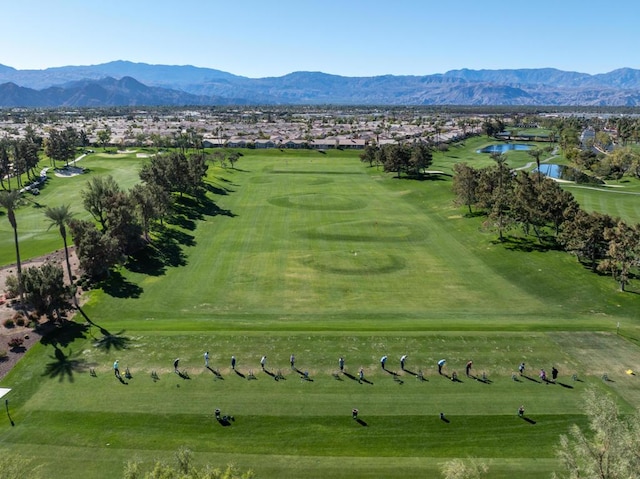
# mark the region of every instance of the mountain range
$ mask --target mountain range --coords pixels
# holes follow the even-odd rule
[[[213,69],[187,66],[154,65],[121,61],[116,61],[97,65],[56,67],[39,70],[20,70],[0,64],[0,107],[85,107],[130,106],[247,105],[473,105],[605,106],[640,106],[640,70],[624,68],[596,75],[545,68],[538,69],[454,70],[445,73],[422,76],[397,76],[349,77],[316,72],[295,72],[279,77],[249,78]]]

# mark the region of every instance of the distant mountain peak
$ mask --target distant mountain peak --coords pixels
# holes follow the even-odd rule
[[[10,82],[14,85],[1,85],[0,106],[14,106],[21,102],[27,106],[98,105],[221,104],[333,104],[368,105],[463,105],[622,105],[629,106],[640,105],[640,70],[621,68],[608,73],[593,75],[550,68],[505,69],[497,70],[464,68],[433,75],[385,75],[366,77],[349,77],[315,71],[296,71],[283,76],[252,79],[213,69],[184,65],[155,65],[124,60],[117,60],[96,65],[55,67],[42,70],[19,70],[0,64],[0,84]]]

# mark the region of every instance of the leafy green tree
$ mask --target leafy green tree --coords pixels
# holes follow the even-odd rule
[[[507,230],[511,223],[510,211],[511,205],[512,176],[509,168],[507,164],[505,155],[492,153],[491,156],[496,163],[497,187],[493,190],[493,195],[491,199],[492,203],[488,218],[487,224],[498,230],[500,242],[504,240],[504,232]]]
[[[16,254],[17,277],[19,286],[19,294],[21,303],[24,304],[24,300],[22,276],[22,268],[20,256],[18,233],[15,212],[21,201],[21,194],[17,189],[12,191],[0,191],[0,206],[6,210],[7,218],[14,232],[14,243]]]
[[[102,146],[105,151],[110,142],[111,141],[112,133],[111,129],[108,126],[107,128],[100,130],[97,133],[97,137],[98,141]]]
[[[81,191],[81,196],[83,200],[83,206],[100,224],[103,231],[107,230],[107,205],[110,198],[121,191],[119,186],[111,175],[99,176],[94,177],[87,182],[85,189]]]
[[[205,155],[200,152],[195,154],[190,155],[187,160],[187,193],[189,194],[196,195],[200,193],[204,185],[204,179],[206,176],[208,168]],[[241,156],[239,153],[235,152],[228,156],[232,168],[235,168],[235,164]]]
[[[563,471],[552,476],[556,479],[628,479],[637,477],[640,470],[640,413],[627,418],[621,414],[612,396],[608,394],[602,394],[591,388],[585,392],[585,413],[589,422],[588,431],[584,431],[576,425],[572,426],[567,434],[561,436],[557,452]]]
[[[141,247],[142,239],[142,228],[136,215],[135,201],[129,193],[118,191],[106,197],[105,202],[105,217],[108,230],[106,233],[116,240],[120,251],[126,255],[133,253]]]
[[[80,266],[84,273],[90,278],[96,280],[104,278],[109,274],[109,270],[121,260],[121,254],[117,240],[109,235],[98,230],[92,222],[72,219],[69,223],[71,234],[75,245]]]
[[[514,184],[512,203],[509,209],[509,213],[514,221],[522,226],[524,233],[528,235],[531,228],[534,230],[537,240],[541,242],[541,229],[546,223],[546,212],[541,209],[538,199],[538,191],[531,175],[524,171],[518,171]]]
[[[637,163],[640,156],[631,147],[622,147],[614,150],[608,157],[612,172],[615,178],[619,179],[623,176],[627,174],[632,167],[634,163]]]
[[[50,228],[54,226],[58,227],[61,236],[63,241],[67,271],[70,287],[73,287],[73,278],[69,256],[66,227],[73,217],[69,205],[63,205],[56,207],[48,207],[45,211],[45,215],[50,222]],[[77,301],[74,293],[73,295],[74,303]]]
[[[360,159],[363,163],[368,163],[370,167],[373,167],[376,162],[376,155],[378,148],[375,146],[370,144],[365,147],[364,152],[359,155]]]
[[[56,161],[64,161],[68,164],[69,160],[74,157],[78,137],[76,131],[71,127],[67,127],[64,131],[59,131],[54,129],[49,132],[49,135],[45,142],[45,154],[51,159],[53,167],[56,168]]]
[[[6,139],[0,139],[0,183],[3,189],[11,189],[11,177],[10,160],[8,150],[8,143]],[[7,179],[7,187],[5,187],[4,180],[5,176]]]
[[[140,172],[140,176],[141,180],[148,184],[153,184],[163,189],[168,192],[173,192],[178,193],[181,197],[185,194],[195,194],[202,188],[207,171],[207,167],[206,160],[203,154],[199,153],[188,156],[179,152],[173,152],[166,155],[161,155],[151,158],[150,162],[144,165]]]
[[[432,154],[427,145],[421,142],[418,142],[413,144],[410,150],[410,155],[408,161],[408,171],[415,176],[419,176],[433,163]]]
[[[610,272],[617,281],[621,292],[625,291],[625,286],[629,283],[632,267],[638,264],[640,257],[640,225],[631,226],[620,219],[614,227],[604,229],[604,237],[609,243],[607,253],[605,259],[598,264],[598,269],[605,272]]]
[[[237,152],[233,152],[228,156],[228,160],[230,164],[232,169],[235,169],[235,164],[239,159],[241,156],[241,154]],[[196,168],[196,177],[197,175],[198,170]]]
[[[39,314],[44,314],[51,315],[55,312],[58,319],[62,317],[60,312],[68,308],[69,289],[64,286],[62,267],[48,262],[39,267],[32,267],[25,269],[23,277],[24,289],[27,302],[33,306]]]
[[[167,192],[155,185],[146,184],[136,184],[132,189],[130,193],[140,220],[145,240],[149,243],[150,239],[149,234],[151,222],[155,219],[160,218],[165,214],[169,206],[170,198]]]
[[[554,228],[555,236],[559,235],[561,226],[565,220],[565,212],[570,208],[578,206],[576,201],[572,194],[560,187],[557,182],[549,178],[543,178],[537,187],[538,203],[538,210]]]
[[[462,205],[467,206],[470,214],[472,214],[472,208],[478,201],[478,191],[479,171],[463,162],[454,164],[453,191],[456,196],[455,201],[456,205]]]
[[[616,222],[611,216],[595,212],[589,213],[579,208],[576,203],[574,204],[565,211],[566,220],[562,225],[558,240],[568,252],[577,256],[580,261],[587,259],[590,263],[592,271],[596,271],[599,261],[605,258],[608,250],[609,242],[605,238],[604,233],[605,229],[614,227]]]

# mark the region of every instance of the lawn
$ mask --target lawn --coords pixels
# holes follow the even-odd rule
[[[468,218],[452,204],[450,171],[455,160],[488,166],[493,161],[474,152],[489,142],[477,138],[437,156],[432,169],[445,172],[420,182],[394,178],[359,161],[357,152],[245,151],[234,169],[211,168],[206,202],[180,201],[174,219],[155,232],[157,250],[122,267],[101,288],[92,291],[84,310],[92,322],[57,331],[31,350],[0,386],[13,388],[9,396],[14,426],[0,426],[0,448],[21,452],[37,450],[37,460],[52,465],[50,477],[119,477],[126,459],[169,459],[178,446],[189,446],[199,461],[253,468],[259,477],[436,477],[440,463],[451,458],[479,457],[489,463],[492,478],[548,477],[557,465],[553,452],[559,437],[573,423],[584,425],[581,407],[582,393],[589,386],[614,393],[625,413],[640,402],[640,384],[624,370],[640,368],[636,293],[620,294],[612,278],[595,275],[564,252],[539,248],[533,240],[516,237],[502,244],[482,227],[482,218]],[[134,155],[113,158],[95,154],[85,160],[90,173],[74,179],[53,178],[38,198],[41,207],[70,202],[83,217],[79,190],[91,174],[114,174],[126,188],[134,183],[139,162]],[[18,221],[25,236],[43,236],[41,250],[58,248],[59,237],[48,229],[40,208],[27,207],[19,211]],[[640,216],[632,203],[584,189],[580,202],[597,201],[604,210],[620,209],[629,218]],[[544,384],[537,378],[540,368],[560,370],[558,384]],[[116,358],[133,375],[123,383],[114,378],[111,365]],[[226,428],[212,416],[216,407],[236,419]],[[2,236],[0,257],[11,263],[12,244]],[[185,379],[173,372],[172,362],[178,356]],[[445,377],[437,374],[436,361],[446,358]],[[528,422],[515,416],[519,405],[525,404]],[[524,360],[527,377],[511,377]],[[212,371],[203,367],[203,351],[209,351]],[[345,357],[347,374],[338,373],[338,357]],[[464,364],[473,359],[472,378],[464,376]],[[398,357],[409,355],[405,372],[399,369]],[[509,163],[527,164],[530,156],[510,158]],[[379,358],[388,354],[388,371],[381,370]],[[260,356],[267,355],[267,372],[260,371]],[[350,417],[354,406],[359,409],[361,424]],[[229,368],[232,354],[238,359],[237,372]],[[288,366],[293,352],[299,373]],[[356,380],[361,367],[367,383]],[[455,370],[461,381],[448,378]]]

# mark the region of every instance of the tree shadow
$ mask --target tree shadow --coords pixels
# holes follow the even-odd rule
[[[155,225],[154,230],[156,238],[144,248],[130,256],[125,266],[129,271],[156,276],[164,275],[167,267],[186,266],[186,257],[182,249],[183,245],[189,247],[195,245],[194,236],[189,234],[165,225]]]
[[[510,236],[504,236],[502,243],[507,250],[521,252],[540,252],[557,251],[561,249],[555,242],[545,242],[544,237],[539,241],[533,238],[525,238]]]
[[[102,349],[108,352],[112,350],[122,350],[128,347],[131,339],[123,335],[124,330],[122,330],[115,334],[109,333],[105,334],[100,338],[96,339],[93,344],[96,348]],[[107,331],[103,330],[101,327],[101,331]]]
[[[66,347],[77,339],[85,339],[89,328],[89,326],[85,324],[81,324],[74,321],[66,321],[62,323],[47,321],[48,322],[38,326],[37,331],[41,336],[40,343],[44,345],[51,345],[57,348],[60,347]]]
[[[139,286],[125,279],[120,272],[114,271],[109,276],[109,277],[99,283],[98,286],[103,289],[104,292],[113,297],[120,298],[139,298],[144,290]]]
[[[117,350],[126,349],[130,342],[130,338],[123,336],[124,330],[122,330],[114,334],[104,328],[93,322],[80,306],[77,306],[77,309],[90,326],[95,327],[99,329],[102,337],[97,339],[91,334],[94,339],[93,345],[108,352],[112,349]]]
[[[186,230],[192,231],[196,229],[196,224],[194,220],[187,217],[187,215],[174,213],[165,220],[168,224],[179,227]]]
[[[68,379],[70,382],[74,382],[74,373],[84,372],[89,367],[83,359],[75,359],[70,352],[67,356],[61,349],[54,345],[55,349],[54,356],[49,356],[54,360],[46,364],[43,376],[47,376],[50,378],[58,378],[61,383],[64,379]],[[74,356],[77,356],[81,353],[78,353]]]
[[[135,253],[128,258],[125,267],[128,271],[155,276],[165,275],[166,270],[166,265],[162,257],[162,253],[154,244],[147,244],[146,246]]]
[[[471,213],[467,211],[463,216],[466,218],[484,217],[487,216],[487,212],[486,211],[476,210],[477,211],[472,211]]]
[[[213,201],[211,199],[204,197],[201,202],[201,210],[202,214],[212,217],[219,216],[226,216],[232,218],[238,216],[229,210],[221,208]]]
[[[210,183],[206,183],[205,185],[205,189],[209,192],[213,194],[222,196],[227,195],[230,193],[228,192],[233,192],[233,190],[216,186]]]

